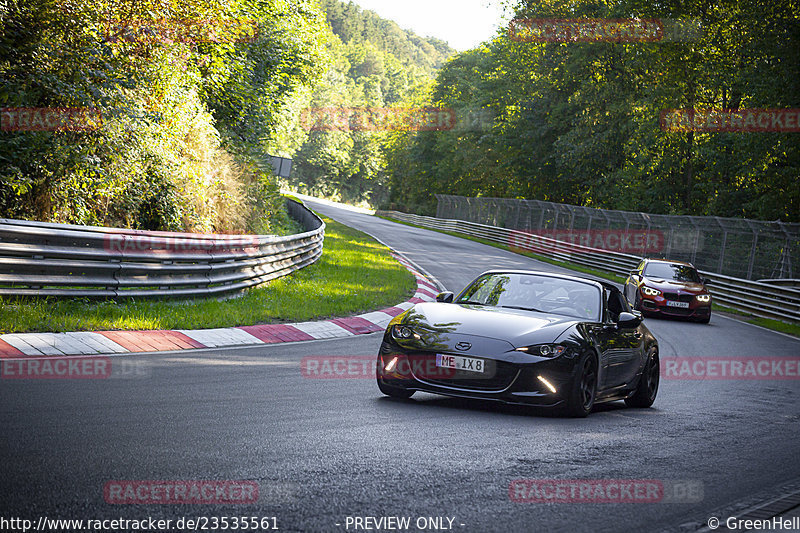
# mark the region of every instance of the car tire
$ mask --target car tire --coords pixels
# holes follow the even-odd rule
[[[582,356],[577,365],[578,370],[570,391],[565,410],[565,414],[569,416],[578,418],[587,417],[591,411],[595,400],[597,391],[598,369],[598,361],[593,352],[587,352]]]
[[[650,348],[645,366],[636,389],[632,396],[624,400],[628,407],[647,408],[651,407],[656,398],[660,381],[660,362],[656,348]]]
[[[413,395],[415,391],[406,389],[401,387],[396,387],[386,384],[378,373],[379,373],[383,363],[382,359],[379,355],[376,367],[376,378],[378,387],[383,394],[392,398],[407,399]]]
[[[415,391],[402,388],[393,387],[385,384],[379,378],[377,382],[379,388],[381,392],[387,396],[394,398],[403,399],[408,399],[413,395]]]
[[[711,316],[710,313],[708,317],[702,318],[698,320],[699,323],[708,324],[710,321]]]

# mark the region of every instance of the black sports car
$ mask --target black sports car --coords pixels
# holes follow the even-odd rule
[[[378,356],[377,381],[381,392],[392,397],[407,398],[419,391],[444,395],[559,408],[571,416],[587,416],[595,403],[623,400],[630,406],[650,407],[656,398],[660,375],[657,340],[642,323],[641,315],[631,309],[621,292],[612,284],[572,276],[530,271],[489,271],[478,277],[456,297],[450,291],[439,294],[434,302],[420,303],[394,318],[388,325]]]

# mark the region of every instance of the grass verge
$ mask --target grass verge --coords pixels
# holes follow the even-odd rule
[[[384,219],[409,226],[426,229],[477,242],[530,257],[546,263],[583,273],[588,274],[619,283],[624,283],[626,278],[619,275],[561,261],[520,249],[513,249],[509,246],[479,238],[458,233],[434,229],[380,215],[375,215]],[[756,317],[745,312],[714,303],[712,305],[714,311],[731,316],[749,323],[780,332],[800,337],[800,325],[788,323],[772,319]]]
[[[242,295],[226,300],[95,302],[84,300],[64,300],[52,298],[32,299],[0,299],[0,333],[167,329],[195,329],[238,326],[268,323],[293,322],[348,316],[394,305],[413,295],[416,287],[415,278],[391,256],[388,249],[364,233],[323,217],[327,226],[323,254],[317,262],[291,275],[246,291]]]
[[[787,323],[782,321],[754,316],[745,312],[725,306],[714,303],[712,303],[712,308],[717,312],[726,315],[730,315],[740,320],[772,330],[795,336],[800,337],[800,325]]]

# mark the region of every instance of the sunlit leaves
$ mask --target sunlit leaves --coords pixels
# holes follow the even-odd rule
[[[480,135],[454,135],[448,132],[417,134],[395,144],[389,157],[395,205],[432,212],[435,207],[434,193],[523,197],[603,207],[665,213],[711,214],[800,221],[800,182],[788,178],[800,172],[800,139],[797,133],[672,133],[659,128],[660,111],[672,108],[800,108],[800,11],[790,3],[759,0],[724,0],[717,2],[659,2],[628,0],[624,2],[541,0],[510,2],[519,18],[662,18],[666,27],[689,27],[701,30],[651,43],[593,43],[557,42],[537,43],[514,41],[504,31],[490,44],[457,56],[440,71],[432,102],[441,105],[487,107],[495,111],[494,127]]]
[[[280,202],[264,171],[265,143],[278,129],[284,104],[296,91],[311,84],[321,72],[321,32],[323,16],[313,1],[246,0],[10,0],[0,13],[0,107],[92,107],[103,114],[103,128],[90,133],[60,132],[17,132],[0,134],[0,212],[7,216],[82,223],[114,224],[155,229],[191,229],[201,231],[244,231],[251,210],[273,211]],[[262,198],[251,197],[256,189],[269,192]]]

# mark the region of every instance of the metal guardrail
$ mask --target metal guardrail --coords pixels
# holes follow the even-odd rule
[[[287,199],[288,214],[301,223],[306,232],[287,236],[261,235],[222,235],[157,232],[0,219],[0,296],[52,296],[118,299],[126,298],[173,297],[188,298],[214,296],[242,290],[289,274],[315,262],[322,254],[325,226],[324,222],[300,203]]]
[[[455,219],[444,219],[390,211],[378,211],[376,214],[428,228],[462,234],[509,246],[513,250],[528,251],[562,261],[620,275],[626,277],[642,260],[638,256],[579,245],[570,242],[560,241],[525,231],[512,230]],[[715,273],[702,271],[702,275],[711,281],[710,289],[716,302],[757,316],[795,323],[800,322],[800,288],[774,285],[762,282],[736,278]]]

